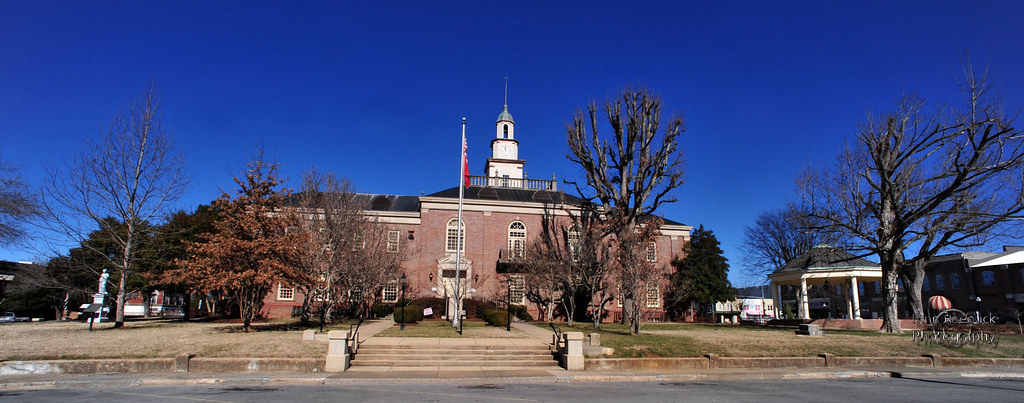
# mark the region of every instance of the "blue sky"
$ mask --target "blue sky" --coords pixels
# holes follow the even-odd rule
[[[294,180],[310,166],[342,173],[362,192],[418,195],[457,185],[460,120],[466,116],[471,172],[481,174],[503,99],[503,76],[510,75],[508,99],[528,177],[582,179],[580,171],[566,159],[565,126],[576,109],[608,97],[627,86],[643,85],[662,96],[665,110],[684,114],[687,128],[680,145],[686,158],[686,184],[675,193],[679,201],[660,210],[665,217],[714,230],[732,266],[731,280],[738,286],[755,282],[742,276],[741,234],[761,211],[783,206],[801,169],[830,163],[843,141],[869,113],[885,112],[900,94],[913,91],[936,105],[960,101],[957,86],[965,48],[976,66],[988,68],[1009,105],[1019,111],[1024,95],[1024,3],[987,1],[869,2],[865,1],[691,2],[672,1],[458,2],[234,2],[30,2],[0,1],[0,158],[21,166],[23,178],[36,187],[44,181],[45,167],[69,158],[152,79],[161,89],[164,116],[193,176],[192,187],[178,207],[190,210],[217,197],[259,143],[283,165],[283,175]],[[29,247],[1,246],[0,260],[39,259]]]

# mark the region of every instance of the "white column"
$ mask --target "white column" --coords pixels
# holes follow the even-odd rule
[[[846,290],[842,290],[845,298],[844,298],[846,305],[847,310],[847,314],[846,319],[853,319],[852,301],[852,297],[849,289]]]
[[[852,303],[853,316],[850,318],[857,319],[861,319],[860,307],[859,298],[859,288],[856,275],[851,278],[851,285],[850,292]]]
[[[781,286],[773,282],[771,285],[773,304],[773,319],[780,319],[779,311],[780,313],[780,305],[781,297],[779,292],[778,292],[781,288]]]
[[[809,319],[809,304],[807,292],[807,285],[806,278],[801,277],[800,282],[801,287],[800,291],[799,300],[799,315],[801,319]]]

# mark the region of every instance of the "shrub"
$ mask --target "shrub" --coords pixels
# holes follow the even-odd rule
[[[482,319],[490,325],[495,326],[504,327],[508,325],[508,311],[501,309],[488,309],[483,312]]]
[[[492,309],[497,309],[497,307],[494,303],[478,299],[469,298],[463,300],[463,308],[466,312],[467,318],[472,319],[483,319],[486,311]]]
[[[394,319],[396,323],[415,323],[423,319],[423,308],[413,303],[402,308],[394,309]],[[404,317],[402,316],[404,311]]]
[[[394,309],[393,305],[380,303],[375,303],[371,309],[373,315],[377,318],[381,318],[389,315],[393,313]]]
[[[511,315],[517,318],[522,321],[532,321],[533,317],[529,314],[526,307],[522,305],[513,305],[510,307]]]
[[[425,297],[423,298],[418,298],[412,301],[411,300],[411,304],[425,308],[429,307],[433,310],[432,318],[440,318],[444,314],[445,310],[445,301],[443,298],[431,297]],[[422,308],[421,311],[422,314]]]

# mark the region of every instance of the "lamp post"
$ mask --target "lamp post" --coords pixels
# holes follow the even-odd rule
[[[399,280],[400,280],[401,294],[401,298],[400,303],[402,303],[402,314],[401,318],[400,331],[404,331],[405,327],[406,319],[405,309],[406,305],[405,300],[405,290],[407,277],[404,272]]]
[[[511,285],[511,275],[509,275],[507,283],[508,288],[507,303],[507,311],[506,330],[510,333],[511,299],[511,293],[512,289]]]

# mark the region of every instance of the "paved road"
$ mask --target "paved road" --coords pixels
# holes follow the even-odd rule
[[[264,386],[196,386],[31,390],[16,390],[0,391],[0,401],[21,402],[57,401],[96,402],[272,402],[351,401],[408,402],[535,402],[570,401],[578,402],[747,401],[924,402],[1024,402],[1024,378],[983,378],[943,377],[938,378],[882,378],[826,380],[743,381],[671,382],[647,383],[643,382],[498,384],[494,383],[438,384],[288,385]]]

